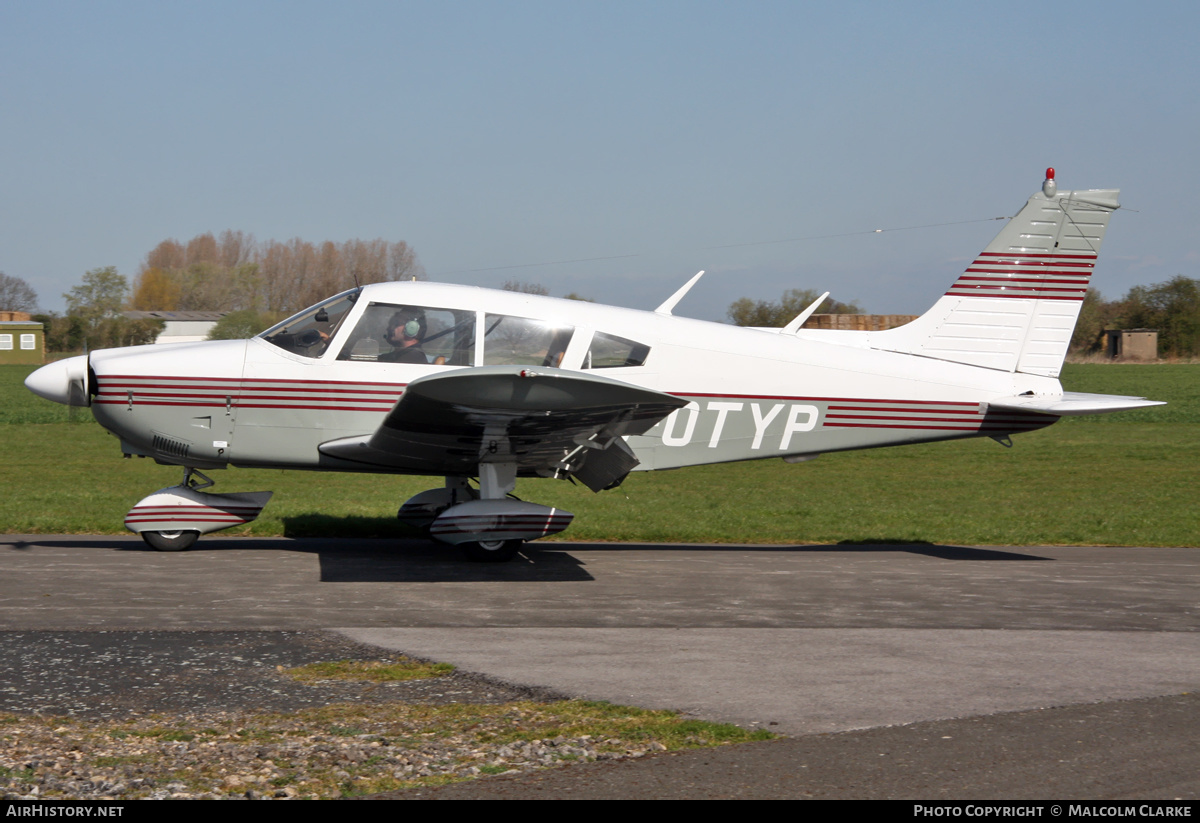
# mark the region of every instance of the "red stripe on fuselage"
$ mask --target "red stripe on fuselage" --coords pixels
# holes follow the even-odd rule
[[[100,380],[116,380],[120,379],[141,380],[176,381],[180,382],[193,381],[223,382],[240,384],[247,383],[264,383],[324,386],[380,386],[392,389],[405,387],[407,383],[390,383],[366,381],[304,380],[280,378],[237,378],[170,376],[127,375],[122,374],[104,375]]]
[[[1098,255],[1092,254],[1068,254],[1046,253],[981,252],[978,257],[990,257],[1019,259],[1034,258],[1039,259],[1096,260]]]

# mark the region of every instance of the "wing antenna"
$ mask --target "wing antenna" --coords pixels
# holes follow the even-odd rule
[[[701,270],[655,310],[655,313],[670,316],[674,307],[682,299],[705,272]]]
[[[830,295],[828,291],[824,293],[805,309],[785,327],[779,332],[782,334],[795,334],[811,316],[815,311],[825,300]]]

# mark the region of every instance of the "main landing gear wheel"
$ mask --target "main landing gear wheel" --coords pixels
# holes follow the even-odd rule
[[[187,550],[196,543],[200,535],[199,531],[187,530],[178,530],[174,531],[141,531],[141,537],[149,546],[158,551],[171,552]]]
[[[460,543],[459,546],[468,560],[474,562],[507,562],[513,559],[523,546],[525,541],[519,539],[501,540]]]

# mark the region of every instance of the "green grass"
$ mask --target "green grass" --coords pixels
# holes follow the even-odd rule
[[[620,489],[593,497],[537,487],[527,498],[577,512],[577,519],[569,533],[576,540],[797,543],[900,542],[1018,544],[1196,545],[1200,537],[1200,507],[1195,506],[1195,490],[1200,483],[1200,431],[1189,427],[1117,424],[1067,427],[1015,437],[1011,451],[987,439],[828,455],[796,466],[774,461],[697,468],[674,473],[634,475]]]
[[[1194,546],[1200,544],[1200,508],[1195,503],[1200,469],[1200,365],[1070,365],[1062,383],[1070,391],[1140,395],[1168,401],[1171,405],[1126,413],[1065,420],[1049,428],[1015,437],[1012,450],[983,439],[833,454],[796,466],[773,460],[631,475],[621,488],[599,494],[562,482],[521,480],[518,496],[575,512],[577,520],[561,538],[575,541],[809,543],[912,542],[976,544],[1034,544]],[[124,513],[152,490],[178,483],[183,471],[138,459],[120,461],[117,441],[98,426],[50,422],[0,424],[0,441],[6,445],[5,494],[0,496],[0,530],[17,533],[122,533]],[[233,469],[212,473],[220,491],[275,490],[275,496],[258,522],[223,534],[278,535],[409,536],[393,516],[401,501],[437,483],[429,478]],[[29,395],[19,383],[28,367],[2,367],[0,421],[15,413],[41,416],[38,404],[64,409]],[[13,388],[29,397],[10,398]]]
[[[734,725],[684,718],[676,711],[643,709],[598,701],[575,700],[549,704],[543,708],[534,704],[526,704],[509,712],[505,718],[507,725],[502,729],[487,733],[486,741],[501,744],[550,738],[558,736],[572,737],[589,736],[596,739],[655,740],[669,749],[696,748],[730,743],[772,739],[774,735],[764,730],[750,731]]]
[[[1096,415],[1073,418],[1062,422],[1071,424],[1148,423],[1200,423],[1200,364],[1165,364],[1145,365],[1123,364],[1066,364],[1061,380],[1065,390],[1092,393],[1147,397],[1152,400],[1166,401],[1169,405],[1107,415]]]
[[[25,388],[23,381],[37,366],[11,365],[0,365],[0,424],[39,424],[75,422],[84,423],[95,423],[87,408],[68,407],[40,398]]]

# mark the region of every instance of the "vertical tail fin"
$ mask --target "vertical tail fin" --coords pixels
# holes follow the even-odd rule
[[[908,325],[871,335],[871,347],[1008,371],[1058,377],[1111,214],[1118,208],[1118,190],[1057,191],[1053,169],[1048,169],[1045,183],[929,311]]]

